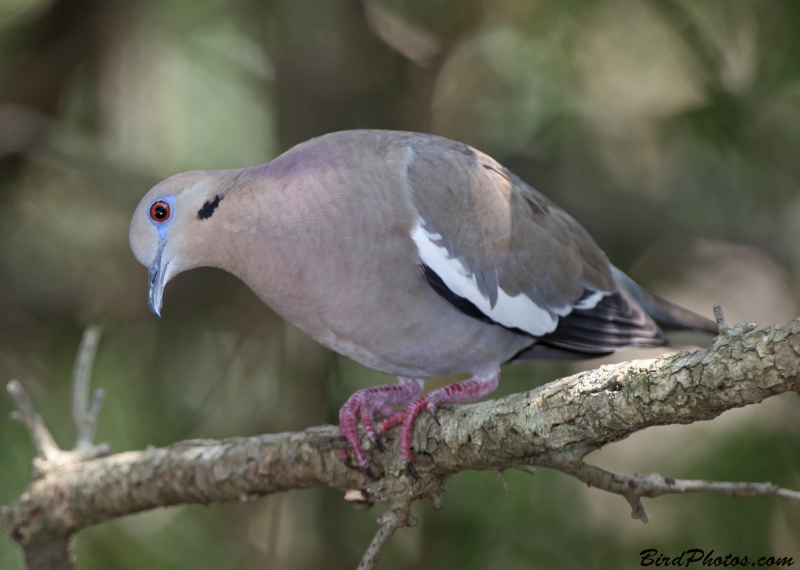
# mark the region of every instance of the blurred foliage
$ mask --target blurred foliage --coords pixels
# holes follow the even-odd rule
[[[501,161],[584,223],[613,262],[653,289],[703,313],[720,300],[731,321],[783,322],[795,317],[798,299],[794,285],[800,264],[800,5],[794,0],[322,0],[0,0],[0,380],[21,379],[62,445],[72,437],[67,403],[71,365],[83,327],[93,321],[106,325],[93,380],[108,392],[97,435],[121,451],[197,437],[223,437],[295,429],[337,420],[337,409],[355,389],[393,380],[331,354],[279,319],[240,282],[221,271],[201,269],[180,276],[166,288],[164,318],[154,318],[146,308],[146,269],[138,265],[126,245],[129,218],[140,197],[161,178],[188,169],[234,168],[265,162],[298,142],[336,129],[387,128],[434,132],[470,143]],[[623,500],[588,489],[560,474],[542,470],[536,477],[509,471],[510,497],[492,473],[464,473],[450,480],[443,511],[415,504],[419,526],[397,532],[378,568],[625,568],[638,566],[638,551],[650,547],[675,556],[688,547],[752,556],[800,556],[800,511],[775,501],[693,496],[665,497],[647,503],[652,523],[633,521]],[[78,540],[80,568],[353,568],[372,536],[378,511],[355,512],[331,489],[314,489],[242,504],[175,508],[134,516],[83,531]],[[667,476],[763,481],[799,488],[798,398],[789,395],[704,424],[647,430],[590,458],[626,472],[656,470]],[[22,427],[0,419],[0,503],[12,502],[24,487],[33,450]],[[506,367],[499,394],[517,392],[571,372],[567,366],[525,364]],[[22,569],[19,551],[5,535],[0,537],[0,568]],[[8,417],[10,401],[0,397],[0,418]]]

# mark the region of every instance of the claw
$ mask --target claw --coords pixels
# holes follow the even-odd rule
[[[421,480],[419,475],[413,466],[411,462],[404,461],[403,464],[406,474],[410,477],[416,480]]]
[[[356,465],[349,458],[343,461],[344,465],[351,469],[362,469],[370,478],[375,479],[379,478],[378,474],[376,473],[368,463],[362,466]]]
[[[441,427],[441,423],[436,413],[436,412],[435,408],[429,407],[428,406],[428,411],[433,419],[435,421],[437,425]]]
[[[378,450],[378,451],[382,452],[386,452],[386,450],[387,450],[383,441],[382,436],[380,433],[376,433],[373,442]]]

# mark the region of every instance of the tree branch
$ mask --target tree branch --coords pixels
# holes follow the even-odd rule
[[[638,475],[628,476],[607,471],[579,460],[553,457],[548,466],[573,476],[590,486],[623,496],[630,503],[632,510],[631,517],[648,523],[648,518],[640,497],[654,498],[666,494],[703,493],[727,495],[733,497],[775,497],[784,501],[800,505],[800,492],[781,488],[771,483],[727,482],[665,478],[658,474]]]
[[[741,496],[771,496],[797,503],[799,494],[767,484],[723,483],[672,480],[656,475],[628,477],[607,472],[581,461],[588,452],[651,426],[709,420],[727,410],[762,401],[769,396],[800,389],[800,320],[753,332],[750,325],[738,325],[720,335],[709,349],[607,366],[556,381],[536,389],[496,400],[444,409],[439,415],[441,426],[423,414],[417,422],[413,443],[419,480],[408,478],[398,457],[396,434],[391,431],[385,438],[388,454],[368,449],[373,467],[381,477],[374,481],[342,464],[335,451],[343,445],[336,426],[321,426],[298,432],[217,441],[201,440],[183,441],[165,448],[121,453],[101,459],[60,463],[37,471],[18,502],[2,510],[2,527],[25,549],[29,570],[56,566],[37,565],[31,554],[52,547],[63,556],[73,535],[82,528],[127,514],[169,505],[220,502],[321,485],[348,491],[347,499],[366,506],[385,501],[393,505],[391,520],[385,518],[369,552],[378,553],[394,530],[405,523],[399,506],[427,497],[439,506],[446,478],[466,469],[528,469],[528,465],[552,466],[589,484],[627,497],[634,510],[634,517],[647,520],[638,497],[654,497],[665,493],[710,492]],[[32,405],[25,422],[36,427]]]
[[[417,523],[416,519],[410,515],[410,502],[400,502],[378,519],[379,528],[375,536],[366,551],[361,561],[356,570],[372,570],[379,558],[385,546],[396,531],[398,529],[404,526],[414,527]]]

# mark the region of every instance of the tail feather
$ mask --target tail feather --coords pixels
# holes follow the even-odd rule
[[[619,282],[623,284],[634,299],[657,324],[663,328],[670,330],[692,330],[717,335],[719,331],[717,323],[650,293],[642,288],[624,273],[615,267],[612,268]]]
[[[718,334],[718,325],[714,322],[648,292],[642,288],[620,270],[612,268],[619,288],[615,293],[604,298],[592,309],[577,309],[561,319],[556,330],[537,339],[536,343],[514,356],[512,360],[540,360],[565,361],[592,358],[605,355],[627,346],[654,347],[671,344],[661,328],[669,331],[682,330],[697,331],[714,335]]]

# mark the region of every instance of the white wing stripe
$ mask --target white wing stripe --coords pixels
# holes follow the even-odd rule
[[[467,299],[492,320],[507,327],[517,328],[535,336],[540,336],[554,331],[558,323],[558,318],[541,308],[525,295],[509,296],[498,286],[496,303],[492,306],[489,299],[480,294],[474,274],[457,259],[450,257],[446,249],[436,244],[443,237],[437,233],[431,234],[418,223],[411,236],[418,248],[422,261],[436,273],[453,293]],[[596,305],[603,293],[598,293],[599,297],[595,298],[594,293],[580,304],[590,309],[592,299]]]
[[[592,309],[595,307],[606,294],[600,291],[594,291],[594,292],[574,305],[575,309],[583,310]]]

